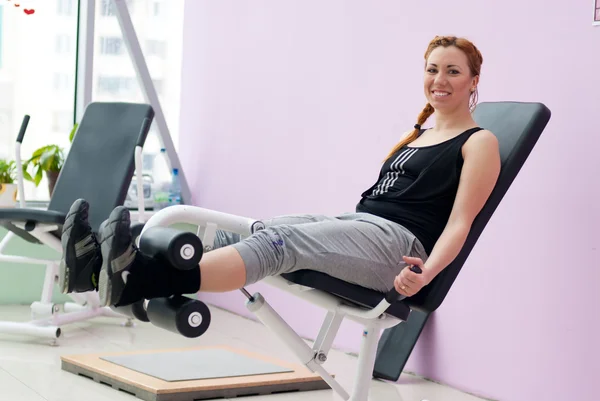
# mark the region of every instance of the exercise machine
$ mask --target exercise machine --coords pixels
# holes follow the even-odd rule
[[[44,244],[61,253],[60,235],[65,216],[72,202],[81,197],[93,204],[92,228],[96,231],[102,219],[107,217],[112,208],[123,204],[135,169],[138,194],[143,194],[142,154],[144,142],[151,124],[155,120],[162,145],[166,150],[171,168],[178,168],[180,179],[182,203],[191,203],[191,193],[171,137],[160,102],[145,59],[125,0],[111,0],[127,50],[130,56],[147,104],[139,104],[123,102],[92,102],[94,41],[96,0],[80,0],[79,5],[79,26],[85,29],[79,36],[78,46],[79,54],[78,61],[76,118],[79,122],[79,127],[47,210],[27,208],[24,196],[24,182],[20,174],[18,178],[20,198],[18,209],[0,209],[0,224],[10,231],[0,242],[0,262],[8,262],[12,264],[34,264],[46,266],[40,299],[30,305],[32,320],[26,323],[0,322],[0,333],[18,334],[50,339],[53,345],[61,335],[60,326],[101,316],[128,318],[126,324],[130,326],[132,318],[144,318],[144,313],[139,313],[139,305],[119,309],[98,307],[98,295],[93,293],[68,295],[75,301],[59,305],[52,302],[53,291],[57,278],[59,260],[47,260],[26,256],[9,255],[5,253],[8,243],[17,236],[32,244]],[[30,118],[27,114],[23,120],[17,140],[16,149],[17,172],[21,174],[21,155],[20,149]],[[131,228],[137,236],[147,216],[142,196],[138,200],[138,223]],[[106,174],[111,174],[115,181],[105,184],[116,186],[101,193],[95,188],[89,188],[87,184],[103,182]],[[90,155],[89,149],[97,150],[98,154]],[[115,148],[113,144],[121,144],[122,148]]]
[[[430,314],[439,307],[456,278],[488,222],[528,157],[550,119],[551,112],[544,104],[517,102],[491,102],[478,104],[473,116],[478,124],[494,132],[499,142],[502,166],[498,181],[488,200],[475,220],[465,243],[457,258],[448,266],[425,288],[412,298],[401,297],[393,288],[386,294],[348,283],[316,271],[302,270],[266,278],[264,282],[291,294],[328,310],[321,329],[312,348],[303,340],[268,303],[264,296],[241,289],[247,299],[246,307],[285,344],[295,353],[299,362],[312,372],[316,373],[344,400],[367,401],[372,377],[396,379],[402,370]],[[193,268],[203,252],[211,251],[217,229],[248,236],[265,228],[260,220],[184,205],[178,205],[161,210],[147,221],[139,238],[139,248],[163,260],[176,268]],[[200,301],[177,295],[172,297],[152,299],[145,303],[148,321],[164,329],[184,335],[202,335],[210,326],[210,315]],[[331,374],[323,368],[343,319],[349,319],[364,325],[353,389],[349,392],[339,384]],[[197,239],[189,238],[177,242],[178,234],[170,226],[182,222],[198,225]],[[119,367],[115,364],[105,366],[110,371]],[[381,330],[388,330],[380,339]],[[189,266],[183,262],[186,258],[190,260]]]
[[[154,114],[151,106],[143,104],[100,102],[92,102],[86,108],[57,181],[47,209],[27,208],[23,193],[23,177],[21,171],[20,145],[24,139],[30,116],[25,116],[17,139],[16,158],[20,192],[19,207],[0,209],[0,224],[9,231],[0,243],[0,262],[11,262],[10,268],[19,268],[19,264],[30,264],[45,265],[45,271],[41,298],[30,306],[32,318],[29,322],[0,322],[0,333],[17,334],[49,339],[53,345],[61,335],[61,326],[102,316],[107,317],[128,318],[127,324],[131,324],[131,313],[127,310],[125,315],[106,307],[100,307],[98,294],[94,292],[68,294],[73,301],[60,305],[52,302],[54,288],[58,279],[59,260],[49,260],[26,256],[9,255],[4,252],[9,241],[17,237],[31,244],[43,244],[62,254],[61,237],[62,227],[70,207],[76,199],[83,198],[95,205],[90,212],[89,220],[93,231],[97,233],[99,226],[115,207],[123,204],[135,169],[140,176],[142,161],[142,151]],[[141,232],[142,224],[134,224],[131,231],[137,236]]]

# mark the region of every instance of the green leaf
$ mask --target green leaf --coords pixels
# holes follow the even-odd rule
[[[23,176],[25,180],[32,181],[32,182],[34,181],[30,174],[27,172],[25,166],[23,166],[22,173],[23,171]]]
[[[38,165],[38,168],[35,175],[35,180],[34,182],[36,187],[38,186],[41,181],[43,177],[43,171]]]
[[[50,149],[48,149],[41,155],[39,163],[41,167],[44,171],[47,171],[51,169],[52,165],[54,162],[55,157],[55,153]]]
[[[76,122],[70,133],[69,138],[70,143],[72,143],[73,140],[77,130],[78,126],[78,125]]]

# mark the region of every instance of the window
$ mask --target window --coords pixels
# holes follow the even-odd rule
[[[100,45],[101,43],[100,50],[101,54],[105,54],[116,55],[122,54],[124,51],[123,42],[122,38],[118,37],[101,37],[100,40],[101,40]]]
[[[132,93],[135,93],[136,85],[136,78],[132,77],[112,76],[98,76],[98,94],[123,95],[127,96]]]
[[[74,4],[75,0],[57,0],[57,14],[63,16],[70,16],[74,15]]]
[[[52,131],[56,133],[64,134],[68,135],[70,132],[74,124],[74,115],[72,111],[54,111],[52,118]]]
[[[166,41],[155,40],[151,39],[146,41],[146,48],[144,53],[145,57],[156,56],[162,58],[166,58]]]
[[[68,91],[70,88],[72,82],[71,81],[71,77],[66,73],[54,73],[53,89],[57,92],[61,92]]]
[[[74,98],[77,72],[77,33],[79,4],[78,0],[35,0],[34,24],[30,18],[12,18],[22,14],[8,13],[15,7],[3,8],[12,2],[0,1],[0,156],[14,160],[16,138],[25,113],[31,116],[21,150],[21,158],[26,161],[34,150],[53,143],[69,150],[69,136],[74,120],[76,103]],[[126,0],[137,35],[147,60],[149,70],[156,87],[173,140],[177,146],[180,103],[179,97],[181,60],[184,1],[146,0]],[[92,82],[92,101],[104,101],[145,102],[137,76],[117,22],[114,8],[109,0],[96,0],[96,15],[94,39],[96,46]],[[148,168],[161,146],[154,121],[144,149],[144,165]],[[49,200],[47,183],[45,177],[37,188],[31,182],[25,182],[25,199],[30,200]],[[27,35],[22,33],[27,21]],[[80,26],[80,32],[86,32],[85,26]],[[104,41],[100,38],[119,38]],[[153,24],[147,25],[150,17]]]
[[[131,0],[127,2],[133,24],[153,82],[174,143],[177,148],[178,141],[180,74],[172,72],[181,70],[182,35],[184,10],[184,1],[146,0]],[[128,52],[125,40],[116,19],[114,7],[106,0],[97,0],[96,25],[96,42],[101,49],[101,37],[121,39],[120,53],[109,56],[99,56],[94,59],[94,85],[92,93],[93,100],[105,101],[146,102],[133,62]],[[159,138],[156,121],[154,121],[144,147],[144,153],[153,155],[158,153],[162,145]]]
[[[57,54],[69,54],[74,50],[72,44],[73,46],[72,36],[65,34],[58,34],[56,37],[56,46],[55,50]]]
[[[116,15],[115,7],[112,0],[102,0],[101,5],[100,14],[105,17],[109,16],[113,16]],[[134,0],[126,0],[126,4],[130,13],[131,14],[133,10],[133,4]]]
[[[162,8],[162,5],[160,1],[155,0],[151,3],[152,9],[150,10],[151,16],[156,17],[160,16]]]
[[[8,135],[0,135],[0,139],[3,141],[0,144],[0,158],[6,158],[13,159],[15,154],[9,154],[9,150],[14,148],[14,143],[9,143],[13,139]],[[10,109],[0,109],[0,133],[4,133],[8,132],[11,128],[11,121],[12,113]]]
[[[1,61],[0,80],[0,156],[14,161],[16,138],[25,114],[31,116],[21,148],[21,157],[23,161],[30,158],[34,150],[46,145],[55,144],[68,149],[70,128],[74,119],[76,62],[76,46],[78,15],[78,0],[53,0],[21,1],[21,8],[28,4],[35,9],[35,14],[27,16],[15,9],[13,2],[1,1],[0,14],[0,57]],[[29,181],[25,181],[25,199],[42,201],[50,199],[45,178],[37,188]]]
[[[600,25],[600,0],[595,0],[595,9],[594,22],[596,25]]]
[[[113,9],[114,5],[112,4],[112,0],[102,0],[101,9],[101,15],[104,16],[108,16],[115,15]]]
[[[155,87],[156,93],[157,91],[158,96],[161,96],[163,89],[163,79],[153,79],[153,83]]]
[[[3,31],[4,27],[3,18],[3,7],[4,6],[0,5],[0,70],[2,67],[3,63],[2,63],[3,43]]]

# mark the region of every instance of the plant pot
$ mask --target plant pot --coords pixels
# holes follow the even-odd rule
[[[18,184],[12,184],[0,183],[0,208],[13,208],[17,206],[17,202]]]
[[[48,182],[49,195],[51,199],[60,171],[46,171],[46,175]]]

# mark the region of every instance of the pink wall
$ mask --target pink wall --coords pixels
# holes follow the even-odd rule
[[[192,0],[186,3],[180,153],[198,206],[259,218],[288,213],[336,213],[352,211],[360,193],[376,178],[382,158],[397,140],[400,133],[411,127],[424,103],[421,86],[423,56],[427,43],[435,34],[456,34],[473,39],[484,55],[480,100],[542,101],[553,110],[553,118],[543,137],[489,225],[455,285],[410,360],[406,369],[483,396],[504,400],[598,400],[594,377],[599,370],[599,345],[600,273],[598,267],[598,186],[600,131],[600,28],[592,28],[593,2],[587,1],[508,0],[494,3],[471,0],[448,2],[417,2],[338,0],[257,0],[250,2]],[[300,333],[313,338],[325,312],[263,285],[256,285]],[[244,299],[239,293],[202,296],[216,305],[245,314]],[[335,346],[356,351],[362,334],[349,323]]]

